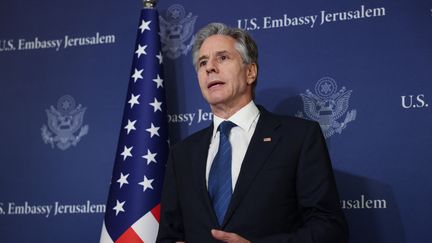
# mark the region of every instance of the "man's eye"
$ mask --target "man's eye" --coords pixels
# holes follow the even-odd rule
[[[228,59],[228,56],[223,55],[218,58],[222,61]]]
[[[206,61],[202,61],[200,62],[199,63],[200,68],[201,67],[206,65],[207,62]]]

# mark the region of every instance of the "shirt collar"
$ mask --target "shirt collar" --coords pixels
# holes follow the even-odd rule
[[[253,101],[250,101],[250,102],[226,120],[228,120],[234,123],[245,131],[249,131],[254,121],[257,117],[259,114],[259,110]],[[215,137],[217,130],[218,127],[225,119],[219,117],[215,115],[214,114],[213,125],[213,138]]]

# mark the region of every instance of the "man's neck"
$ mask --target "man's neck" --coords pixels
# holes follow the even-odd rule
[[[213,114],[221,118],[226,119],[227,119],[233,115],[245,106],[250,103],[251,99],[249,99],[242,102],[238,102],[237,104],[233,105],[220,104],[216,105],[210,105],[211,109]]]

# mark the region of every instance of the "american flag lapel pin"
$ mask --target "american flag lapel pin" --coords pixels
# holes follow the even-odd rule
[[[270,137],[265,137],[264,139],[263,137],[263,142],[271,142],[272,140],[272,138]]]

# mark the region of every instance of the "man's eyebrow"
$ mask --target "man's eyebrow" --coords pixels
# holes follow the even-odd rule
[[[218,51],[216,52],[216,56],[224,55],[228,55],[232,54],[230,52],[226,50],[221,50],[223,51]],[[208,59],[210,57],[207,55],[203,55],[198,58],[198,62],[204,59]]]
[[[208,56],[207,55],[203,55],[198,58],[198,62],[199,62],[204,59],[208,59]]]
[[[229,51],[223,50],[221,51],[216,52],[217,57],[218,56],[226,54],[231,54]]]

